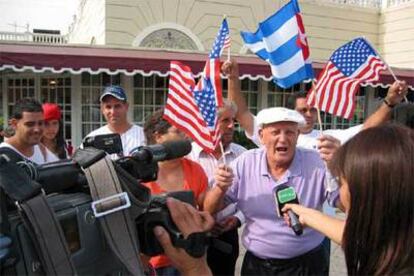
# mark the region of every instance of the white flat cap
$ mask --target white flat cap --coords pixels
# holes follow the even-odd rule
[[[274,108],[269,108],[261,110],[257,115],[256,120],[259,127],[260,128],[262,128],[264,124],[269,124],[279,122],[292,122],[297,123],[299,127],[304,126],[306,123],[304,117],[298,112],[297,111],[282,107],[272,107]]]

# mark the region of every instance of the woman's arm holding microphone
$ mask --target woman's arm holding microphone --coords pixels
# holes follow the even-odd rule
[[[286,212],[289,209],[293,211],[299,218],[300,223],[304,226],[310,227],[326,236],[337,244],[341,244],[342,240],[343,233],[345,225],[345,221],[328,216],[317,210],[310,208],[305,207],[301,205],[295,204],[286,204],[282,210],[284,213],[284,218],[290,226],[290,222]]]

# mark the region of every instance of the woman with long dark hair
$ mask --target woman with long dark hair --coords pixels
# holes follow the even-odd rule
[[[286,205],[285,211],[290,208],[298,215],[301,223],[319,231],[341,245],[345,254],[346,263],[349,275],[384,275],[409,274],[413,275],[414,271],[414,131],[408,128],[394,124],[390,124],[365,130],[360,133],[343,145],[334,156],[329,165],[331,172],[338,177],[340,185],[340,199],[345,209],[347,216],[345,221],[326,216],[318,211],[298,205]]]
[[[45,103],[42,105],[45,123],[44,127],[43,136],[41,140],[42,145],[44,146],[43,151],[46,156],[48,162],[55,161],[62,159],[68,158],[65,139],[64,140],[63,126],[60,109],[57,104],[51,103]]]

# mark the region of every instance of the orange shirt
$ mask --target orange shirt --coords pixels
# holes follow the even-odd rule
[[[189,190],[193,191],[196,202],[198,202],[199,196],[206,191],[208,183],[207,177],[204,171],[201,166],[197,163],[191,160],[185,158],[181,158],[181,164],[183,169],[184,177],[184,181],[183,185],[182,190]],[[159,255],[151,258],[150,261],[151,265],[155,268],[159,268],[172,265],[167,256],[163,255]],[[148,182],[143,184],[151,190],[151,194],[155,195],[167,192],[160,187],[156,182]]]

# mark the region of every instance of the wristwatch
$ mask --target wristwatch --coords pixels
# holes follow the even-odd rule
[[[383,101],[389,108],[393,109],[396,105],[397,104],[391,104],[385,97]]]

